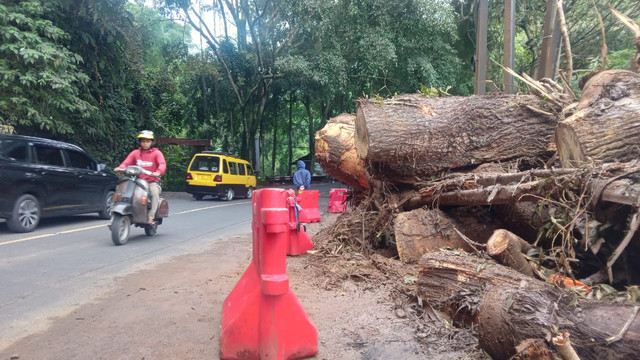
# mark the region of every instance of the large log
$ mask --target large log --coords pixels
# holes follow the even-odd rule
[[[524,275],[514,270],[491,261],[457,253],[438,252],[425,254],[419,263],[418,295],[432,306],[450,313],[458,320],[466,320],[476,324],[480,346],[495,359],[508,359],[516,353],[516,346],[526,339],[545,339],[549,341],[552,335],[567,330],[571,335],[571,341],[581,360],[624,359],[638,359],[637,344],[640,339],[640,317],[636,317],[637,305],[577,298],[561,289]],[[611,342],[612,338],[623,333],[619,341]],[[626,332],[621,331],[628,325]]]
[[[329,120],[323,129],[316,132],[315,139],[315,152],[316,158],[325,171],[331,176],[356,191],[362,191],[370,188],[370,186],[364,166],[364,161],[357,156],[354,145],[355,121],[355,116],[350,114],[341,114],[336,117]]]
[[[575,190],[585,186],[589,193],[597,197],[593,202],[609,202],[626,205],[635,205],[640,195],[640,184],[636,184],[633,180],[624,178],[592,178],[584,177],[584,169],[565,168],[553,170],[534,170],[516,173],[484,174],[452,174],[447,178],[420,189],[417,194],[407,195],[402,205],[405,211],[426,205],[432,206],[437,205],[443,206],[450,205],[485,205],[508,204],[516,202],[533,201],[538,201],[542,198],[553,196],[564,190]],[[628,173],[638,172],[638,168],[628,164],[619,164],[619,168]],[[599,171],[609,171],[605,168],[599,168]],[[593,169],[594,174],[598,173],[598,168]]]
[[[462,237],[465,236],[474,242],[482,244],[486,243],[492,233],[498,226],[490,220],[480,218],[473,216],[466,216],[459,211],[455,212],[452,216],[439,209],[427,209],[421,208],[414,210],[397,214],[394,220],[394,231],[397,250],[401,261],[408,263],[417,262],[425,253],[438,250],[444,247],[460,249],[469,252],[477,251],[474,246]]]
[[[575,112],[572,116],[558,124],[555,134],[555,140],[559,156],[563,167],[572,167],[579,166],[590,160],[594,162],[630,161],[640,156],[640,74],[624,70],[612,70],[599,73],[589,79],[584,88]]]
[[[358,155],[367,161],[369,173],[375,178],[397,182],[412,183],[421,178],[425,179],[445,169],[478,165],[482,163],[500,161],[523,157],[546,155],[557,120],[556,116],[530,109],[543,109],[545,105],[538,97],[527,95],[504,95],[430,98],[419,94],[409,94],[387,100],[363,99],[358,101],[356,106],[355,147]]]

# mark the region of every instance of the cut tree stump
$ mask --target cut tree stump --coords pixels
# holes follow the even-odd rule
[[[624,70],[609,70],[597,74],[590,78],[585,85],[575,113],[567,119],[559,123],[555,132],[555,141],[562,167],[577,167],[590,160],[596,163],[619,161],[629,161],[640,158],[640,74]]]
[[[480,347],[496,360],[507,359],[516,354],[516,346],[527,339],[545,339],[550,342],[551,337],[562,331],[570,331],[572,344],[582,360],[625,359],[638,359],[637,349],[640,338],[640,316],[636,316],[637,305],[584,299],[577,297],[558,288],[520,273],[510,268],[474,256],[441,251],[424,254],[419,263],[418,295],[431,306],[449,313],[458,321],[476,323]],[[621,334],[620,340],[608,344],[607,340]]]
[[[356,106],[355,147],[358,155],[367,162],[369,173],[376,179],[412,184],[418,179],[425,179],[446,169],[479,165],[488,162],[503,161],[516,158],[546,156],[557,121],[556,115],[542,113],[531,109],[544,109],[545,102],[533,95],[509,95],[429,98],[420,94],[409,94],[386,100],[364,99],[358,101]]]
[[[327,174],[356,191],[368,190],[370,186],[365,169],[364,161],[357,156],[354,145],[355,121],[355,115],[347,114],[341,114],[336,117],[329,120],[323,129],[316,132],[315,139],[315,152],[316,158]]]
[[[533,277],[534,273],[529,263],[523,255],[533,247],[528,242],[514,234],[504,229],[497,229],[489,239],[487,243],[487,253],[495,260],[525,275]]]

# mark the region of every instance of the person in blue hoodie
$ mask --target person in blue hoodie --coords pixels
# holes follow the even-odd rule
[[[306,169],[305,163],[301,160],[297,160],[297,171],[293,175],[293,183],[297,190],[310,190],[311,173]]]

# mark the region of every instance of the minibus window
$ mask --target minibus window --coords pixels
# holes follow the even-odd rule
[[[229,171],[226,159],[223,159],[223,173],[228,174],[229,172]]]
[[[192,171],[197,171],[212,172],[217,173],[219,170],[220,162],[220,158],[216,156],[217,157],[207,156],[197,156],[193,161],[191,166],[189,170]]]
[[[231,175],[236,175],[238,174],[237,169],[237,164],[234,162],[229,162],[230,172]]]
[[[241,163],[238,164],[239,168],[239,175],[243,175],[242,176],[246,175],[245,166],[245,164]]]

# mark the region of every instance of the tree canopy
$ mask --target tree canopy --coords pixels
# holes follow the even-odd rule
[[[99,160],[114,164],[133,146],[136,130],[153,129],[158,136],[211,139],[216,149],[233,152],[263,169],[262,175],[291,173],[290,161],[313,152],[313,135],[331,116],[355,110],[353,100],[362,97],[386,97],[427,88],[450,88],[449,93],[468,96],[473,90],[474,73],[470,63],[475,50],[476,0],[401,0],[393,2],[378,0],[176,0],[154,1],[154,8],[142,1],[110,0],[68,0],[30,1],[8,0],[0,4],[0,125],[12,127],[18,133],[50,137],[80,144]],[[607,67],[625,68],[634,52],[633,35],[611,15],[605,0],[582,1],[570,0],[564,5],[576,72],[573,81],[602,64],[600,29],[596,8],[603,18],[608,52]],[[533,74],[539,64],[546,0],[517,0],[516,71]],[[503,2],[490,2],[489,58],[501,63],[503,35]],[[178,180],[171,183],[180,188],[180,168],[196,149],[166,148]],[[640,3],[630,0],[615,0],[611,5],[635,20],[640,16]],[[501,68],[490,64],[489,77],[496,91],[502,88]],[[256,143],[262,150],[258,155],[255,151]]]

